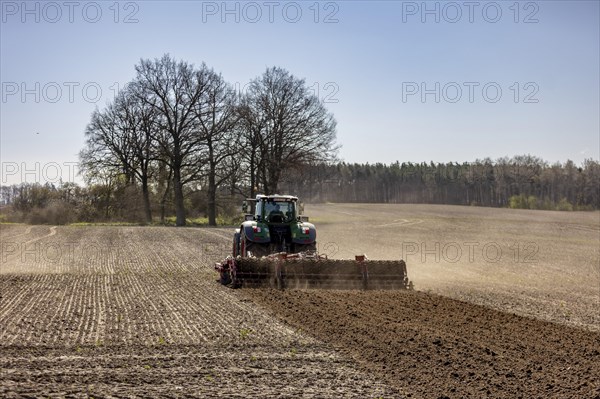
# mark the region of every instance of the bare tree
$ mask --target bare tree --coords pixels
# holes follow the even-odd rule
[[[209,69],[203,64],[200,69],[196,72],[197,76],[196,81],[205,88],[194,107],[194,111],[198,126],[199,140],[206,149],[207,179],[207,209],[209,225],[216,226],[217,203],[216,198],[217,190],[232,174],[233,170],[227,167],[227,159],[232,157],[239,151],[238,142],[234,130],[238,116],[235,111],[235,93],[230,85],[220,75]]]
[[[154,169],[152,165],[156,160],[155,142],[154,139],[158,133],[159,121],[156,111],[138,98],[128,88],[122,91],[116,100],[117,117],[124,128],[129,141],[130,152],[133,163],[130,167],[132,171],[141,184],[145,218],[147,223],[152,223],[152,216],[150,200],[150,181]]]
[[[284,69],[274,67],[266,70],[262,76],[253,80],[241,107],[245,125],[252,145],[257,147],[256,153],[251,153],[250,157],[260,157],[255,166],[266,193],[274,193],[278,191],[281,177],[285,170],[304,164],[330,160],[336,153],[336,121],[322,103],[307,87],[304,80],[295,77]],[[255,172],[251,165],[251,173]]]
[[[134,83],[136,96],[158,114],[160,122],[158,132],[155,139],[161,153],[165,155],[172,175],[177,226],[182,226],[186,224],[184,201],[184,185],[199,178],[200,170],[203,166],[199,137],[196,131],[197,125],[197,120],[195,116],[195,107],[206,88],[206,83],[198,80],[198,76],[192,65],[182,61],[177,62],[168,55],[164,55],[161,59],[149,60],[141,60],[140,64],[136,66],[137,76]]]
[[[99,175],[106,176],[107,172],[113,176],[124,175],[128,184],[133,178],[133,174],[129,167],[133,163],[132,159],[132,152],[129,144],[129,140],[119,126],[114,110],[114,104],[110,104],[104,112],[97,109],[92,113],[91,120],[88,124],[85,131],[86,141],[85,147],[80,153],[80,161],[81,167],[87,179],[91,182]]]
[[[85,130],[86,141],[85,146],[79,153],[80,163],[80,172],[90,188],[91,200],[97,211],[97,215],[106,220],[115,215],[118,206],[116,202],[117,192],[134,183],[134,175],[130,167],[133,163],[131,150],[128,139],[123,130],[119,128],[114,110],[115,106],[113,102],[104,111],[95,110]]]
[[[242,97],[241,102],[238,108],[240,135],[242,151],[240,156],[243,160],[240,164],[246,163],[248,166],[248,173],[249,197],[254,198],[259,184],[259,171],[263,170],[263,165],[261,155],[261,151],[263,140],[263,133],[266,127],[266,117],[257,106],[257,103],[252,96],[246,95]]]
[[[132,95],[128,87],[118,93],[114,102],[101,112],[97,110],[93,113],[91,120],[86,129],[86,150],[80,154],[89,171],[94,168],[106,168],[120,171],[126,178],[126,184],[133,184],[137,179],[141,184],[144,209],[144,216],[147,223],[152,223],[152,218],[149,193],[149,183],[151,176],[151,164],[154,160],[153,139],[157,125],[157,120],[155,111]]]

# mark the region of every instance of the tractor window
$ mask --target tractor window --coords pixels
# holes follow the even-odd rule
[[[294,219],[295,211],[295,206],[294,202],[284,201],[269,201],[265,203],[265,214],[267,221],[275,223],[286,223],[290,222]]]

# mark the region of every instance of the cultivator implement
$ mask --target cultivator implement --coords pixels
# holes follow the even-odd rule
[[[243,287],[268,287],[281,289],[290,288],[349,289],[412,289],[414,284],[408,279],[406,265],[403,260],[395,261],[368,260],[364,255],[356,256],[354,260],[333,260],[315,253],[301,253],[289,254],[284,252],[274,254],[259,258],[255,257],[229,257],[224,261],[216,264],[215,268],[220,274],[220,283],[236,288]]]

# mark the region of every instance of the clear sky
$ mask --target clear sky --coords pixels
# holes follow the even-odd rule
[[[600,12],[599,1],[489,1],[441,2],[382,1],[292,2],[268,1],[247,2],[197,1],[74,2],[1,1],[1,134],[2,184],[53,179],[59,170],[65,180],[72,180],[73,165],[84,142],[84,129],[95,107],[103,108],[116,91],[135,76],[134,66],[142,58],[157,58],[166,53],[194,64],[206,63],[240,88],[271,66],[282,66],[311,85],[337,118],[341,159],[350,162],[458,162],[530,153],[551,162],[572,160],[579,164],[586,158],[600,159]]]

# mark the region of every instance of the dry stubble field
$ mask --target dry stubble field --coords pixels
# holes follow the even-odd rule
[[[313,205],[306,209],[317,225],[321,250],[339,258],[365,252],[372,258],[405,258],[418,292],[229,290],[216,284],[211,264],[229,252],[230,229],[135,227],[68,227],[1,225],[2,255],[0,266],[0,397],[126,396],[215,397],[399,397],[447,398],[516,397],[600,397],[599,266],[600,214],[515,211],[477,208],[409,205],[352,205]]]

